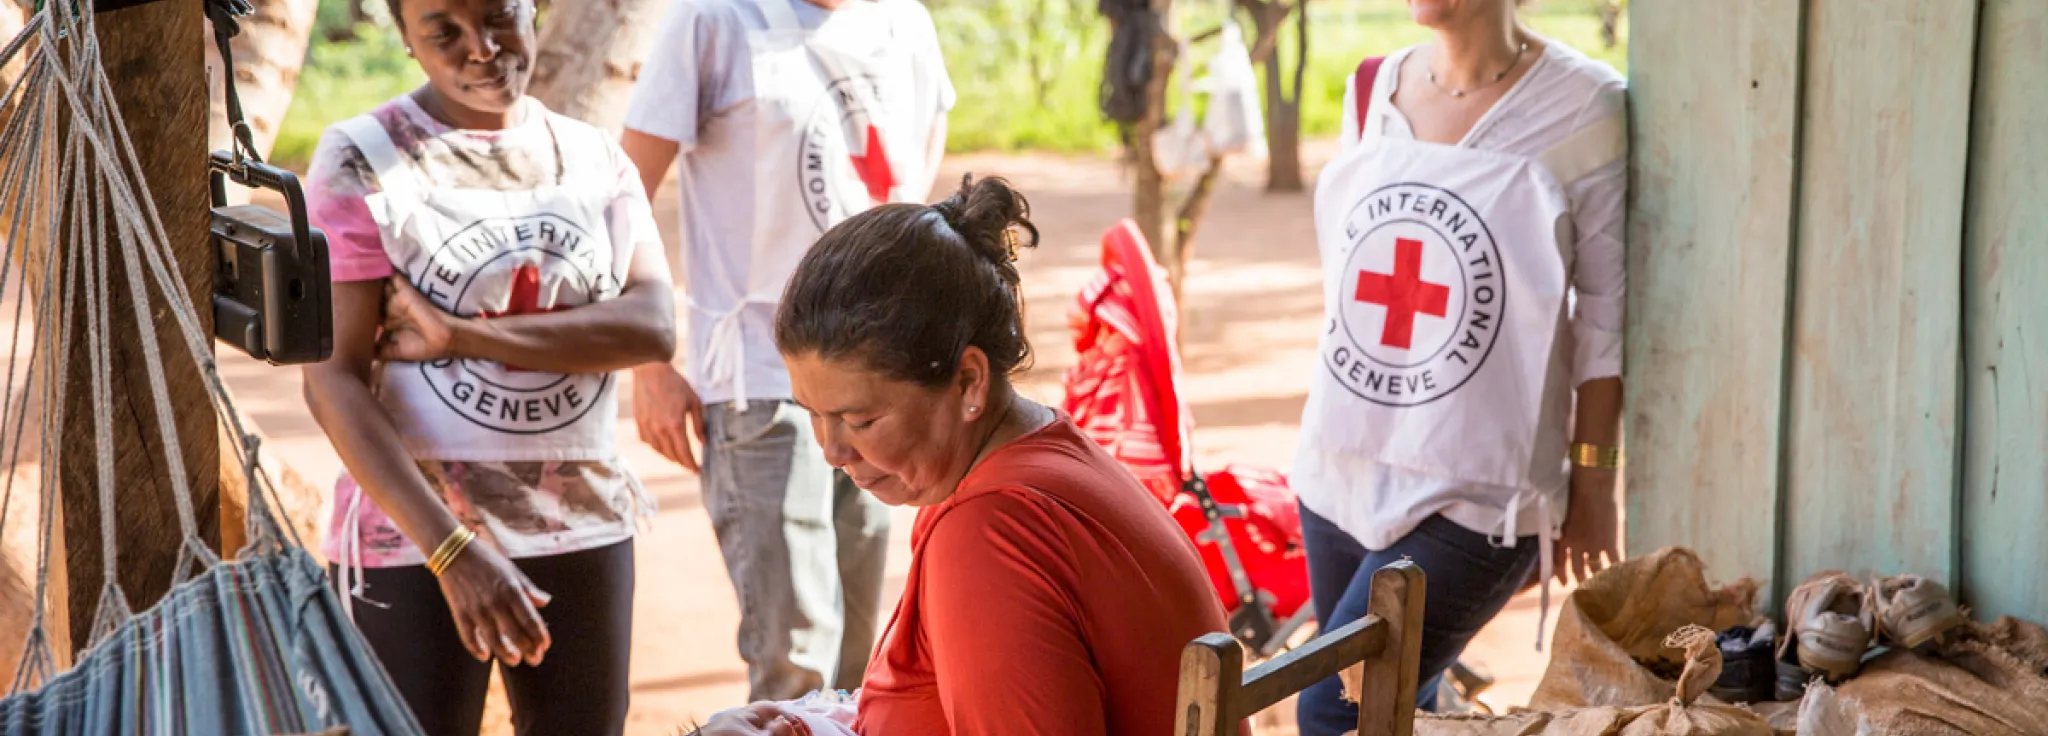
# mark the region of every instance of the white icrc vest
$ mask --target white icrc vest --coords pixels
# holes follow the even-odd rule
[[[1303,430],[1305,443],[1326,453],[1352,456],[1436,478],[1522,491],[1494,502],[1510,511],[1542,490],[1563,488],[1567,442],[1562,427],[1571,407],[1570,353],[1556,342],[1567,338],[1567,296],[1574,240],[1565,184],[1623,155],[1627,127],[1620,117],[1597,121],[1538,157],[1382,136],[1389,105],[1382,94],[1371,106],[1358,143],[1327,166],[1321,175],[1313,207],[1325,277],[1325,320]],[[1389,88],[1397,66],[1388,63],[1365,95]]]
[[[1303,445],[1327,454],[1351,457],[1449,483],[1433,484],[1439,497],[1390,500],[1422,511],[1448,500],[1500,509],[1500,543],[1511,548],[1520,534],[1536,533],[1543,619],[1548,617],[1553,545],[1568,479],[1566,427],[1574,392],[1568,345],[1568,293],[1576,243],[1566,185],[1626,155],[1626,120],[1619,112],[1594,121],[1535,157],[1383,136],[1392,107],[1385,95],[1400,65],[1387,63],[1370,86],[1353,91],[1370,112],[1359,120],[1361,139],[1322,171],[1315,199],[1315,221],[1325,277],[1325,320],[1315,376],[1303,418]],[[1538,530],[1517,529],[1523,507],[1534,507]],[[1546,620],[1538,621],[1537,649],[1541,650]]]
[[[901,200],[923,179],[924,152],[918,144],[913,59],[908,46],[877,42],[892,33],[892,9],[868,0],[844,3],[815,31],[803,28],[788,0],[755,0],[767,22],[766,29],[748,33],[754,94],[755,204],[746,283],[733,285],[742,298],[715,314],[701,375],[716,384],[733,386],[735,401],[743,408],[748,397],[741,315],[749,304],[776,305],[801,258],[828,228],[877,204]]]
[[[619,296],[633,244],[612,239],[606,213],[617,189],[617,172],[604,161],[565,154],[571,151],[605,150],[598,130],[560,118],[527,101],[562,150],[555,182],[519,192],[438,187],[424,180],[410,156],[397,150],[383,126],[369,114],[344,121],[338,127],[360,150],[375,173],[380,191],[365,197],[391,262],[427,299],[452,314],[481,319],[578,307]],[[383,363],[375,388],[380,402],[393,419],[409,451],[417,459],[483,461],[607,460],[616,454],[616,382],[612,373],[562,374],[531,371],[486,360],[452,359],[433,363]],[[590,138],[569,144],[570,135]]]

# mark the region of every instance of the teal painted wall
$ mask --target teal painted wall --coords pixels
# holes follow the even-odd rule
[[[1631,3],[1632,194],[1630,212],[1630,321],[1627,338],[1627,546],[1634,555],[1672,544],[1697,548],[1719,578],[1758,577],[1776,609],[1790,587],[1816,571],[1838,569],[1862,576],[1913,571],[1954,586],[1980,614],[2048,619],[2048,533],[2048,286],[2048,54],[2048,4],[2037,0],[1720,1],[1705,3],[1666,1]]]

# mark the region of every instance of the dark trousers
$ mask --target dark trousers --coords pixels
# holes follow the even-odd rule
[[[634,568],[633,541],[629,540],[593,550],[513,561],[552,601],[540,611],[553,641],[541,665],[500,667],[516,733],[522,736],[616,736],[623,733],[628,707]],[[355,623],[429,736],[475,736],[480,728],[493,663],[476,661],[463,646],[438,581],[422,566],[365,569],[366,597],[383,606],[354,600]]]
[[[1417,708],[1435,711],[1437,682],[1480,629],[1507,605],[1539,561],[1536,536],[1520,537],[1513,549],[1494,546],[1485,534],[1474,532],[1438,515],[1430,517],[1387,550],[1367,550],[1352,537],[1303,506],[1301,513],[1313,604],[1321,628],[1328,631],[1366,616],[1371,575],[1381,567],[1407,557],[1420,567],[1426,576],[1425,606]],[[1341,681],[1334,677],[1305,689],[1297,701],[1300,736],[1337,736],[1357,729],[1357,707],[1343,699]]]

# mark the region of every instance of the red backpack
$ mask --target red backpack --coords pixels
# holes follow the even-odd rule
[[[1354,76],[1354,91],[1356,115],[1360,135],[1362,138],[1366,125],[1367,116],[1370,110],[1372,94],[1376,78],[1385,56],[1366,58],[1359,64]]]

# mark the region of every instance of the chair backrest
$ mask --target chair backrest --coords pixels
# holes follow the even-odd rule
[[[1425,578],[1421,569],[1405,559],[1383,567],[1372,575],[1367,617],[1320,634],[1307,643],[1244,672],[1244,650],[1235,638],[1227,634],[1211,633],[1188,644],[1181,658],[1176,736],[1230,736],[1237,733],[1239,722],[1329,677],[1342,675],[1348,696],[1359,701],[1358,736],[1411,736],[1413,729],[1425,595]]]

